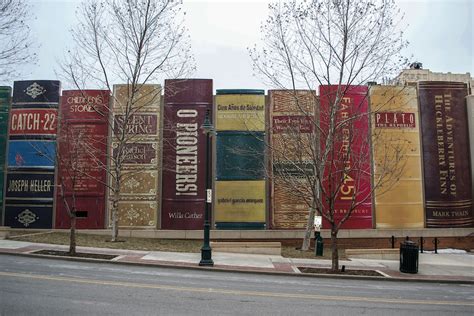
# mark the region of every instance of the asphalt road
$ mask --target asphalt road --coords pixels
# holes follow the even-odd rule
[[[305,313],[312,315],[424,315],[472,315],[474,311],[474,285],[468,285],[332,279],[263,275],[149,267],[141,267],[104,263],[89,263],[0,255],[0,315],[191,315],[301,315]]]

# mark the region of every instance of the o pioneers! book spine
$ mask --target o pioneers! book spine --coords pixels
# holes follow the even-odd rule
[[[174,79],[165,81],[163,141],[163,175],[162,206],[161,229],[202,229],[204,222],[204,218],[206,198],[206,135],[201,128],[208,110],[210,111],[210,117],[212,121],[212,79]]]

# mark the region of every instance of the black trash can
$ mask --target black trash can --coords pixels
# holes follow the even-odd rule
[[[404,273],[412,273],[414,274],[418,272],[419,252],[419,247],[415,242],[407,240],[400,244],[400,271]]]

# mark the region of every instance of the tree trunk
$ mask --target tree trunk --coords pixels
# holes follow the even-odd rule
[[[70,240],[69,251],[69,255],[74,256],[76,255],[76,218],[75,214],[70,216],[70,226],[71,224],[70,233]]]
[[[111,228],[111,242],[118,242],[118,207],[120,195],[121,181],[122,173],[122,169],[118,161],[115,161],[116,165],[114,169],[114,177],[115,177],[112,189],[113,195],[112,200],[111,221],[112,219]],[[120,146],[124,144],[119,144],[118,151],[120,154],[122,151]]]
[[[339,260],[338,251],[337,238],[337,234],[338,232],[332,226],[331,231],[331,243],[332,259],[332,263],[331,270],[334,271],[338,271],[339,269]]]
[[[117,217],[118,209],[118,194],[116,193],[114,193],[114,195],[112,207],[112,221],[111,225],[112,227],[112,231],[111,242],[115,242],[117,241],[118,233],[118,215]]]
[[[311,240],[311,236],[312,234],[316,208],[310,207],[309,210],[309,214],[304,237],[303,242],[301,249],[301,250],[306,251],[309,249]]]

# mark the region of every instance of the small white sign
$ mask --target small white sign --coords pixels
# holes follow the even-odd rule
[[[208,189],[206,190],[207,194],[206,201],[208,203],[212,203],[212,189]]]
[[[322,216],[315,216],[314,221],[314,225],[315,231],[320,231],[322,224]]]

